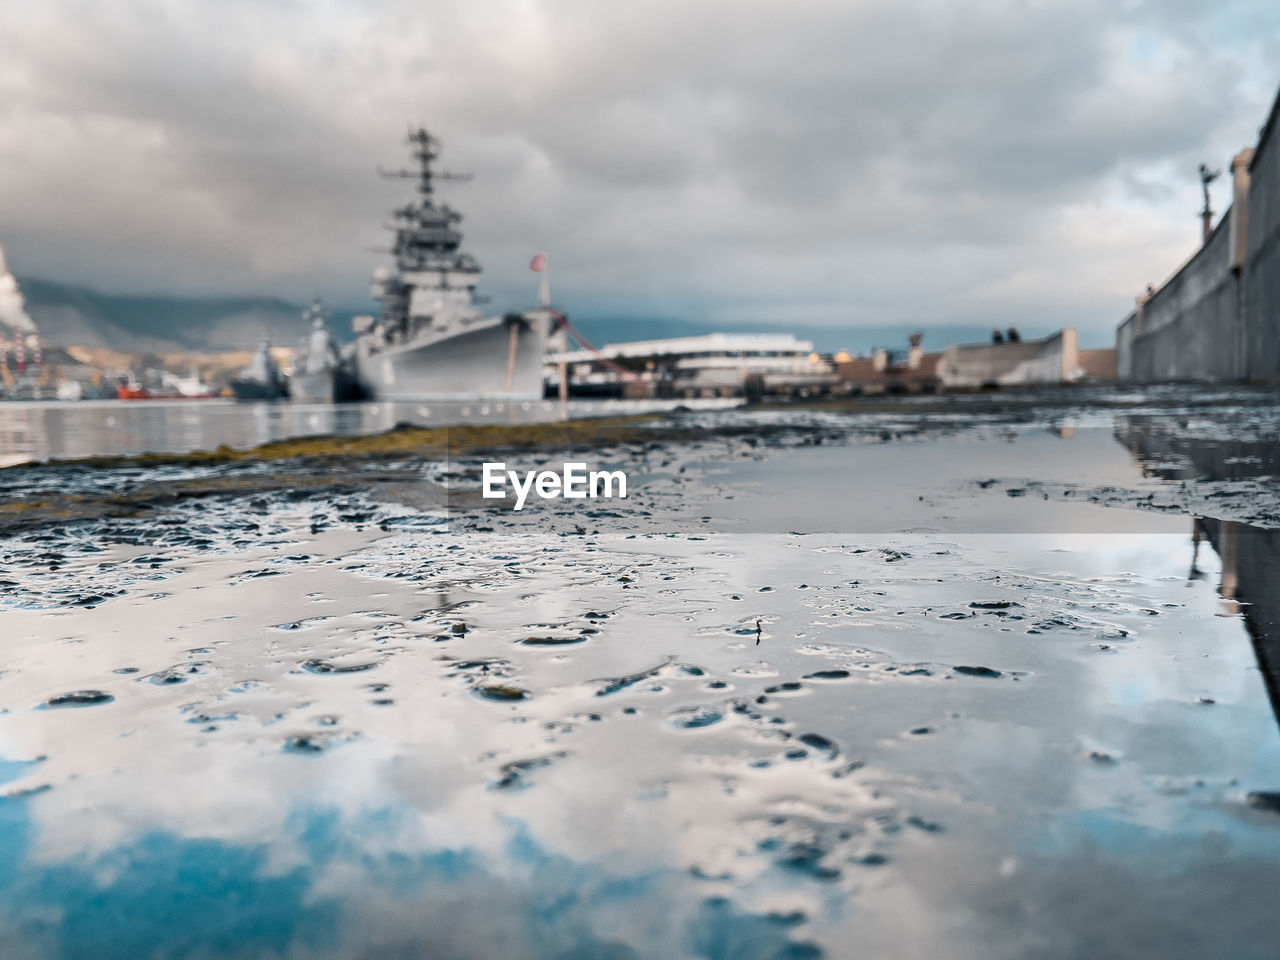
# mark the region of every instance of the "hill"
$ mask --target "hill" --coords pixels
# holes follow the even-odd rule
[[[101,347],[133,353],[214,352],[251,349],[266,335],[278,344],[290,346],[304,331],[301,305],[276,298],[256,297],[194,297],[103,294],[91,289],[35,278],[19,280],[29,314],[38,327],[44,343]],[[351,311],[334,311],[334,332],[349,330]]]
[[[216,353],[253,349],[265,334],[280,346],[292,347],[305,330],[301,319],[302,305],[278,298],[242,296],[212,297],[104,294],[88,288],[38,278],[20,279],[28,310],[46,343],[104,348],[137,354]],[[833,327],[789,322],[782,318],[775,324],[713,322],[657,317],[609,317],[586,311],[570,311],[575,325],[597,347],[609,342],[689,336],[713,332],[787,332],[814,342],[816,350],[829,354],[841,349],[863,355],[878,347],[906,349],[908,328],[889,325]],[[950,343],[983,342],[989,337],[990,329],[970,324],[924,326],[926,350],[936,351]],[[350,339],[350,319],[358,313],[373,313],[377,306],[371,302],[361,307],[330,307],[332,332],[341,340]],[[1032,337],[1045,333],[1028,327],[1022,334]]]

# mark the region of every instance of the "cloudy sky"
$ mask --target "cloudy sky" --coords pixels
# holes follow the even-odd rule
[[[423,121],[445,141],[447,166],[476,174],[472,183],[448,186],[446,198],[466,214],[467,246],[485,265],[484,291],[502,308],[532,299],[531,253],[550,253],[557,300],[583,316],[664,316],[711,322],[855,326],[1014,323],[1031,332],[1074,323],[1092,340],[1106,337],[1147,281],[1159,281],[1195,248],[1201,159],[1220,167],[1256,137],[1280,82],[1280,6],[1273,1],[1193,3],[1182,0],[972,0],[653,0],[626,4],[571,0],[389,0],[385,2],[17,0],[0,5],[0,238],[15,272],[125,292],[256,293],[361,304],[391,207],[409,195],[405,184],[377,180],[373,167],[399,162],[406,125]]]

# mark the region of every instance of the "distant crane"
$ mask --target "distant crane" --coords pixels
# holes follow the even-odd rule
[[[1200,163],[1199,172],[1204,198],[1204,205],[1201,213],[1203,229],[1203,240],[1207,241],[1212,231],[1212,219],[1213,213],[1210,203],[1209,185],[1221,175],[1222,170],[1212,170],[1204,163]]]

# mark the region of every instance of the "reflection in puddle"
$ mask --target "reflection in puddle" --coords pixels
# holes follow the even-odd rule
[[[1252,414],[1225,424],[1221,420],[1183,417],[1128,416],[1117,423],[1116,437],[1137,455],[1145,474],[1208,490],[1206,497],[1229,503],[1228,510],[1277,522],[1275,477],[1280,473],[1280,448],[1274,418]],[[1200,544],[1207,541],[1219,557],[1221,569],[1217,587],[1223,616],[1243,614],[1273,708],[1280,719],[1280,592],[1280,531],[1234,520],[1197,515],[1192,523],[1193,548],[1190,578],[1204,578],[1205,574],[1198,566]],[[1261,490],[1238,483],[1243,481],[1256,481]]]
[[[385,524],[377,499],[238,501],[38,530],[6,541],[5,646],[0,672],[0,943],[6,956],[388,957],[415,956],[798,958],[824,956],[1265,956],[1272,948],[1273,892],[1280,875],[1280,819],[1268,804],[1280,784],[1275,714],[1274,531],[1231,521],[1154,513],[1134,532],[971,533],[946,528],[947,513],[974,518],[1023,489],[1016,511],[1061,513],[1042,483],[1052,461],[1095,446],[1099,430],[1012,440],[1002,462],[982,437],[983,474],[970,476],[973,450],[951,467],[954,491],[914,533],[713,533],[694,523],[617,534],[556,529],[487,533],[479,514],[416,530]],[[829,446],[777,455],[746,475],[760,497],[783,457],[799,472],[842,455]],[[1141,477],[1108,436],[1117,501],[1185,478]],[[889,444],[842,448],[861,473],[905,458]],[[1071,510],[1093,530],[1125,511],[1091,502]],[[1184,467],[1220,483],[1184,452]]]
[[[1205,871],[1232,885],[1251,872],[1271,876],[1280,830],[1244,798],[1280,781],[1280,750],[1247,642],[1208,584],[1185,580],[1192,547],[1185,535],[898,537],[855,548],[834,538],[728,537],[713,545],[656,538],[563,546],[534,538],[469,538],[474,554],[521,558],[485,564],[404,535],[350,538],[331,532],[308,542],[319,564],[263,581],[227,575],[297,546],[287,539],[240,556],[192,559],[165,583],[166,601],[136,590],[93,609],[9,611],[30,639],[8,651],[3,752],[13,762],[4,802],[4,930],[48,955],[144,956],[149,943],[185,954],[351,956],[369,950],[520,956],[837,956],[847,935],[890,946],[891,917],[919,909],[932,918],[912,939],[948,953],[958,909],[973,945],[1009,931],[1008,908],[1028,909],[1065,877],[1106,890],[1096,873],[1114,857],[1138,877]],[[53,694],[83,687],[114,698],[73,710],[33,710]],[[70,581],[120,557],[116,548],[63,570]],[[589,643],[527,643],[529,637],[578,637],[588,628]],[[758,648],[754,620],[769,623]]]

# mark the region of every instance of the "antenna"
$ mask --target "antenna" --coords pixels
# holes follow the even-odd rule
[[[459,174],[446,171],[440,172],[433,171],[431,165],[439,156],[440,140],[432,135],[423,127],[409,129],[405,142],[410,146],[412,155],[418,161],[419,169],[415,171],[406,169],[388,170],[380,166],[376,168],[379,176],[390,179],[416,179],[418,183],[418,191],[427,201],[434,193],[433,180],[467,181],[471,179],[472,174]]]

